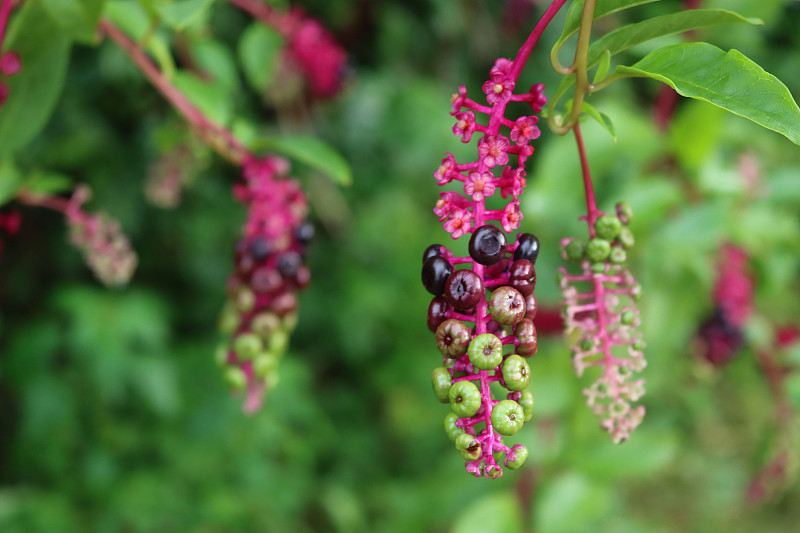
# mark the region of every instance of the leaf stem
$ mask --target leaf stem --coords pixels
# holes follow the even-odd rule
[[[250,155],[249,150],[226,128],[215,123],[189,101],[183,93],[173,85],[170,81],[158,68],[139,45],[108,20],[102,19],[99,24],[100,31],[116,42],[127,54],[145,76],[153,85],[189,123],[200,137],[223,157],[232,163],[240,166]]]

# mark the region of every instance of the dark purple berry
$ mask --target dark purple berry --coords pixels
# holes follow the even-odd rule
[[[452,265],[442,257],[438,256],[429,258],[423,263],[421,279],[426,290],[435,296],[443,295],[446,283],[453,271]]]
[[[524,317],[515,327],[514,333],[519,342],[515,352],[524,357],[529,357],[535,354],[538,349],[538,339],[535,326],[532,320]]]
[[[310,222],[306,221],[295,229],[295,238],[300,244],[307,245],[313,238],[315,234],[315,229],[314,225]]]
[[[449,277],[445,286],[445,297],[448,303],[458,310],[468,310],[478,304],[484,296],[484,287],[481,278],[471,270],[467,269],[463,269],[457,271]]]
[[[507,248],[507,241],[504,233],[494,225],[489,224],[478,227],[474,231],[469,242],[469,254],[475,261],[483,265],[493,265],[502,260]]]
[[[269,267],[264,266],[254,270],[250,283],[253,290],[258,293],[266,293],[274,291],[280,287],[282,283],[282,280],[279,274],[273,269]]]
[[[428,327],[431,331],[435,332],[438,327],[447,317],[447,312],[449,308],[448,304],[443,296],[437,296],[432,299],[428,308],[427,323]]]
[[[495,264],[487,267],[485,270],[486,279],[496,279],[502,276],[508,269],[511,262],[508,258],[503,258],[502,260]]]
[[[309,285],[311,278],[311,273],[309,267],[305,265],[301,265],[298,270],[295,279],[297,286],[299,290],[305,289]]]
[[[532,321],[534,320],[538,307],[536,299],[533,293],[526,297],[525,301],[526,307],[526,311],[525,318],[526,318]]]
[[[242,278],[246,279],[252,272],[255,265],[255,261],[250,254],[243,254],[237,261],[237,265],[236,271]]]
[[[536,271],[533,263],[525,259],[521,259],[513,262],[509,269],[509,285],[515,288],[525,297],[530,296],[534,290],[536,282]]]
[[[513,256],[514,260],[525,259],[535,264],[537,258],[539,253],[540,245],[539,239],[534,235],[526,233],[520,233],[517,238],[517,247]]]
[[[278,270],[282,277],[291,278],[297,275],[299,269],[302,264],[302,259],[299,253],[293,251],[289,251],[282,254],[278,257]]]
[[[271,248],[268,242],[262,238],[258,237],[253,240],[250,246],[250,252],[252,256],[255,261],[262,261],[266,259],[271,252]]]
[[[423,254],[423,260],[422,258],[423,263],[432,257],[442,256],[442,245],[438,244],[433,244],[426,248]]]

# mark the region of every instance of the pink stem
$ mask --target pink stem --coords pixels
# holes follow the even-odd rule
[[[274,29],[287,38],[291,32],[290,27],[291,25],[287,23],[291,17],[276,10],[267,4],[260,0],[227,0],[232,4]]]
[[[596,204],[591,176],[582,136],[579,125],[576,123],[573,129],[577,144],[580,157],[585,193],[587,210],[586,220],[589,227],[590,238],[596,237],[594,226],[599,213]]]
[[[128,54],[131,59],[156,88],[190,124],[204,140],[222,156],[237,165],[241,165],[250,155],[248,149],[236,139],[229,130],[215,123],[208,118],[196,107],[174,86],[145,53],[142,48],[108,20],[101,20],[99,26],[100,30],[111,38]]]
[[[560,9],[566,2],[566,0],[554,0],[547,9],[542,17],[519,51],[515,59],[509,76],[516,82],[524,66],[531,54],[541,35]]]
[[[5,32],[12,8],[12,0],[0,0],[0,49],[2,48],[2,44],[5,36]]]

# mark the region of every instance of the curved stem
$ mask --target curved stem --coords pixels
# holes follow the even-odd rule
[[[516,81],[539,39],[546,28],[560,9],[566,2],[566,0],[554,0],[547,9],[519,51],[514,60],[514,64],[510,73],[510,77]]]
[[[229,130],[213,122],[201,111],[196,107],[175,87],[146,54],[140,46],[108,20],[101,20],[99,26],[100,31],[116,42],[128,55],[140,70],[150,81],[153,85],[193,127],[198,135],[222,156],[234,164],[241,165],[250,154],[249,150],[233,136]]]

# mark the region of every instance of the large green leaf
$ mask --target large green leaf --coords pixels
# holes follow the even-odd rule
[[[196,76],[186,71],[179,71],[174,74],[171,81],[184,95],[210,119],[220,125],[226,125],[231,118],[232,110],[232,104],[228,88],[223,83],[215,82],[208,82],[201,80]]]
[[[71,42],[68,36],[44,13],[41,5],[36,2],[26,2],[10,29],[4,49],[17,51],[22,63],[22,69],[15,75],[6,80],[10,90],[8,98],[0,111],[0,152],[7,154],[25,146],[44,126],[52,113],[62,89],[67,69]]]
[[[214,0],[176,0],[172,2],[157,5],[156,10],[164,21],[173,28],[179,30],[184,28],[200,18],[206,10],[210,7]]]
[[[730,11],[719,9],[708,9],[704,10],[689,10],[656,17],[621,27],[603,36],[591,44],[588,53],[588,65],[592,66],[601,60],[606,49],[613,55],[639,44],[658,37],[716,25],[739,23],[762,24],[759,19],[747,18]]]
[[[134,40],[138,42],[148,50],[155,58],[162,72],[169,78],[174,74],[175,66],[166,37],[160,31],[152,32],[152,17],[141,3],[121,0],[109,0],[106,5],[104,11],[104,16],[108,17],[114,24],[118,26]]]
[[[93,43],[95,39],[98,22],[106,0],[41,0],[42,6],[53,21],[74,39],[82,42]]]
[[[800,109],[785,85],[737,50],[724,51],[707,43],[686,43],[657,49],[632,66],[618,66],[614,75],[654,78],[671,86],[681,95],[705,101],[738,115],[749,119],[766,128],[782,134],[796,144],[800,144]]]
[[[284,136],[280,137],[260,137],[252,143],[252,148],[256,150],[270,150],[285,155],[309,166],[323,173],[340,185],[347,186],[352,183],[352,171],[347,161],[335,150],[325,143],[314,137],[308,136]]]
[[[262,91],[268,87],[274,76],[277,68],[279,53],[285,43],[283,37],[274,30],[259,22],[254,22],[242,34],[238,43],[238,54],[247,81],[256,91]]]
[[[584,0],[575,0],[568,10],[563,31],[561,36],[554,45],[554,48],[559,49],[567,39],[579,30],[584,4]],[[632,7],[660,0],[598,0],[596,3],[593,20],[597,20],[611,14]]]
[[[16,195],[23,182],[22,178],[14,163],[13,159],[9,156],[4,156],[0,162],[0,206],[12,200]]]

